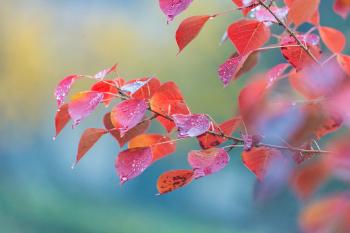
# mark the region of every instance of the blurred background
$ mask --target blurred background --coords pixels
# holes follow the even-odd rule
[[[196,0],[189,9],[168,26],[158,6],[158,1],[122,0],[2,0],[0,10],[0,232],[23,233],[66,233],[70,232],[93,233],[115,232],[120,233],[139,233],[226,232],[263,233],[297,232],[297,216],[300,206],[298,201],[287,189],[269,202],[261,204],[254,201],[255,177],[242,165],[238,152],[232,153],[231,163],[224,171],[197,181],[183,189],[163,196],[155,196],[157,177],[166,170],[188,168],[186,161],[187,151],[199,147],[195,141],[180,142],[177,153],[152,165],[144,174],[121,187],[114,169],[114,160],[120,149],[112,137],[105,137],[96,144],[75,170],[71,170],[81,132],[88,127],[102,127],[101,119],[106,110],[102,107],[73,131],[68,126],[54,143],[52,139],[54,131],[55,100],[52,93],[59,80],[70,74],[93,74],[118,62],[120,75],[128,79],[155,75],[163,81],[172,80],[177,82],[193,112],[203,112],[211,114],[218,122],[228,118],[236,112],[235,101],[238,91],[246,81],[245,77],[224,90],[216,75],[217,67],[235,50],[229,42],[219,47],[220,40],[227,26],[235,19],[239,17],[239,13],[217,18],[208,23],[198,38],[178,56],[174,33],[181,20],[190,15],[218,12],[233,8],[232,1]],[[345,21],[330,11],[332,1],[322,1],[321,9],[323,13],[322,24],[339,28],[350,38],[348,27],[350,20]],[[282,60],[278,51],[265,53],[256,70],[263,71]],[[80,90],[92,83],[78,82],[72,91]]]

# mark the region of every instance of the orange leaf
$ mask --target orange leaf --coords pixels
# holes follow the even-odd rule
[[[119,130],[115,129],[114,125],[112,124],[111,117],[111,113],[109,112],[110,113],[106,113],[103,119],[104,125],[107,130],[109,130],[109,132],[118,142],[121,148],[123,146],[132,139],[138,135],[139,135],[147,131],[150,125],[150,121],[149,120],[145,121],[143,121],[133,128],[128,131],[122,138]]]
[[[108,131],[104,129],[94,128],[90,128],[85,130],[80,139],[78,150],[76,158],[76,165],[80,160],[92,147],[102,136],[108,132]]]
[[[134,137],[131,141],[130,141],[128,146],[129,148],[142,147],[150,147],[152,151],[152,157],[153,161],[155,161],[164,157],[176,151],[176,146],[175,142],[171,142],[171,138],[162,135],[154,134],[145,134]]]
[[[146,80],[150,79],[146,77],[147,78],[141,78],[133,80],[130,81],[126,83],[126,85],[132,83],[136,81],[142,82],[147,81],[148,82],[144,85],[134,93],[130,96],[135,99],[149,100],[153,95],[159,88],[161,85],[160,80],[154,77],[153,77],[148,81]]]
[[[194,172],[191,170],[173,170],[162,174],[158,179],[157,183],[157,187],[159,194],[164,194],[173,191],[186,185],[192,181],[193,179]]]
[[[163,115],[170,116],[174,114],[189,114],[190,112],[178,87],[174,82],[167,82],[162,85],[152,97],[150,101],[150,105],[152,110],[158,113]],[[167,119],[161,116],[158,116],[157,119],[165,128],[169,133],[175,126],[174,122]]]
[[[68,104],[65,104],[61,106],[56,113],[55,119],[55,123],[56,133],[54,139],[56,138],[69,121],[71,119],[69,114],[68,111]]]
[[[257,49],[263,45],[269,40],[270,36],[270,29],[262,22],[256,20],[252,20],[242,19],[230,25],[228,29],[228,36],[237,49],[240,55],[242,56],[256,49]]]
[[[203,27],[209,19],[213,17],[213,16],[208,15],[204,15],[202,16],[193,16],[186,19],[181,23],[176,32],[176,39],[179,49],[179,53],[194,39],[197,37]]]
[[[341,66],[344,71],[349,75],[350,75],[350,56],[349,56],[342,54],[338,54],[337,56],[337,60],[338,62]]]
[[[334,53],[338,53],[342,52],[345,47],[346,43],[346,39],[344,35],[341,31],[338,30],[330,27],[326,27],[322,26],[324,27],[319,27],[319,29],[320,35],[323,41],[328,48],[328,49]]]
[[[288,15],[288,22],[293,23],[297,26],[311,19],[315,13],[318,9],[319,4],[319,0],[309,0],[306,4],[305,0],[296,0],[291,4],[290,9]]]
[[[326,181],[330,174],[329,169],[327,165],[324,160],[317,160],[307,164],[295,170],[294,174],[291,177],[291,184],[292,188],[299,198],[304,199],[310,198],[313,193]]]
[[[282,158],[283,160],[283,156],[282,153],[278,150],[271,148],[264,147],[260,147],[258,148],[253,148],[249,151],[244,151],[242,154],[242,158],[243,162],[247,168],[255,174],[259,180],[263,180],[271,162],[273,159],[277,159]]]

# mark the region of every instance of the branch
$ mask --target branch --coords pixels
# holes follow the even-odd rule
[[[320,64],[316,57],[315,57],[307,46],[303,44],[293,31],[287,26],[285,22],[278,17],[270,8],[269,6],[265,4],[262,0],[258,0],[258,3],[267,10],[268,10],[270,14],[274,17],[279,24],[280,25],[288,32],[290,36],[292,36],[303,50],[313,59],[316,64],[320,65]]]

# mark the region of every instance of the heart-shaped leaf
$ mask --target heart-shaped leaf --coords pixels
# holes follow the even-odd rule
[[[172,117],[178,129],[178,136],[179,138],[190,137],[195,137],[203,134],[209,130],[211,122],[206,114],[195,114],[189,115],[177,114],[173,114]]]
[[[194,172],[191,170],[172,170],[174,171],[169,171],[161,175],[158,179],[157,183],[157,187],[159,194],[164,194],[170,192],[171,192],[186,185],[190,183],[193,179]]]

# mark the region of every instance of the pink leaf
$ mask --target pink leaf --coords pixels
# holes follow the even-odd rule
[[[333,9],[335,12],[337,14],[343,18],[344,19],[346,19],[350,12],[350,2],[347,0],[335,0],[334,2]]]
[[[110,68],[106,69],[105,69],[101,71],[95,75],[94,74],[94,78],[98,80],[102,80],[109,74],[114,71],[116,71],[117,65],[116,63],[115,65]]]
[[[152,161],[152,153],[151,148],[147,147],[137,147],[139,148],[134,148],[125,150],[119,153],[119,154],[115,163],[115,167],[117,171],[118,176],[119,174],[121,184],[122,184],[131,179],[136,177],[142,173],[147,167],[151,165]]]
[[[283,64],[279,64],[270,69],[266,74],[266,78],[268,79],[269,85],[273,85],[280,77],[285,71],[289,66],[289,64],[287,63],[281,63]]]
[[[80,92],[73,96],[71,101],[68,106],[69,116],[73,119],[74,123],[73,122],[73,127],[77,126],[81,121],[82,120],[91,114],[96,108],[103,98],[103,94],[98,92],[88,91],[86,92]]]
[[[64,79],[60,81],[55,90],[54,96],[56,97],[58,108],[60,108],[64,102],[65,97],[67,96],[69,91],[71,87],[75,81],[79,76],[77,75],[71,75],[64,78]]]
[[[211,122],[207,116],[203,114],[195,114],[189,115],[177,114],[173,114],[172,117],[177,127],[179,132],[178,136],[179,138],[190,137],[195,137],[203,134],[209,130]]]
[[[209,148],[211,149],[203,150],[192,150],[188,155],[188,160],[189,164],[193,167],[195,174],[195,178],[199,178],[203,176],[209,175],[213,173],[217,172],[223,169],[228,163],[230,159],[229,155],[228,154],[224,149],[218,148]]]
[[[236,79],[238,76],[239,72],[243,66],[247,59],[251,53],[249,53],[247,54],[242,56],[238,54],[235,56],[226,60],[223,64],[219,66],[218,72],[220,80],[222,81],[225,87],[228,86],[228,85],[232,79]]]
[[[162,11],[168,18],[167,20],[169,24],[169,22],[173,21],[174,18],[188,8],[190,4],[191,4],[193,0],[159,0],[159,4]]]
[[[114,107],[111,113],[111,119],[113,124],[115,128],[119,129],[122,137],[131,129],[137,125],[141,122],[145,114],[147,109],[147,105],[145,101],[144,100],[130,99],[131,100],[126,100],[120,103]]]
[[[257,20],[261,22],[267,22],[278,23],[275,17],[266,9],[262,7],[257,7],[254,11],[254,15]],[[270,8],[274,14],[275,14],[279,17],[278,18],[282,19],[286,18],[286,17],[288,13],[288,7],[284,7],[280,8],[274,6],[270,7]]]

